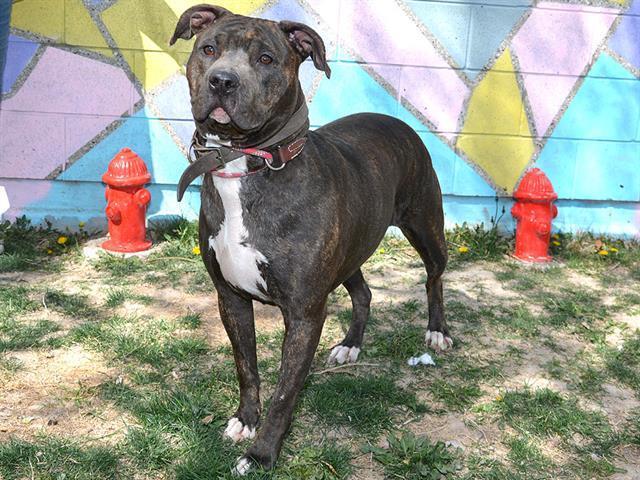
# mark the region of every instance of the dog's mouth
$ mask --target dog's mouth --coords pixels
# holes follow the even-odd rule
[[[227,125],[231,122],[231,118],[224,108],[220,107],[215,107],[209,115],[209,118],[213,119],[217,123],[223,125]]]

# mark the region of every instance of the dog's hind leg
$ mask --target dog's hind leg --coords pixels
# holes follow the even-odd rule
[[[343,284],[350,295],[352,302],[352,318],[349,329],[343,341],[332,349],[331,353],[328,359],[329,364],[339,363],[339,364],[355,362],[361,350],[364,333],[370,310],[371,292],[367,285],[360,268],[359,270],[348,279]]]
[[[426,212],[421,211],[413,215],[407,215],[399,225],[403,233],[422,258],[427,272],[426,292],[427,290],[429,318],[428,327],[426,334],[426,345],[436,350],[447,350],[453,346],[453,341],[449,335],[449,331],[445,321],[443,299],[443,290],[441,277],[444,271],[448,257],[442,217],[442,211],[437,215],[427,215]]]
[[[257,364],[256,344],[253,306],[251,301],[238,295],[222,282],[217,282],[216,287],[218,294],[219,309],[222,321],[232,345],[240,390],[240,404],[235,414],[229,421],[223,435],[235,443],[247,439],[251,439],[255,436],[261,408],[259,394],[260,382]]]

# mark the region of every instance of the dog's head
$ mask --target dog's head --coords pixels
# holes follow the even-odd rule
[[[325,45],[319,35],[307,25],[286,21],[278,22],[236,15],[221,7],[202,4],[188,9],[180,17],[174,34],[170,41],[171,46],[179,39],[189,39],[196,35],[196,41],[187,65],[187,76],[190,89],[193,116],[200,133],[211,133],[237,144],[248,143],[250,139],[265,138],[276,132],[291,115],[300,101],[304,101],[298,79],[298,67],[310,55],[315,66],[330,76],[330,69],[326,59]]]

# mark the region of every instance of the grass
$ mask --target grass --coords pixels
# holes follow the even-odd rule
[[[118,478],[123,470],[118,458],[117,452],[110,448],[81,445],[72,441],[65,441],[54,439],[44,439],[37,442],[29,442],[18,440],[12,440],[7,443],[0,443],[0,477],[6,480],[20,480],[26,478],[39,479],[72,479],[85,480]]]
[[[387,237],[364,268],[365,277],[377,276],[374,300],[360,361],[367,363],[309,376],[275,471],[252,473],[248,479],[346,479],[370,474],[382,478],[436,478],[528,480],[612,477],[623,460],[616,455],[624,444],[640,447],[640,409],[616,415],[608,383],[640,401],[640,336],[613,315],[632,317],[640,312],[640,297],[631,287],[640,277],[640,248],[632,242],[562,234],[555,252],[559,265],[534,270],[505,259],[513,240],[499,235],[494,222],[488,226],[462,226],[448,232],[450,271],[462,273],[452,280],[445,279],[445,310],[455,341],[453,352],[433,355],[436,367],[407,367],[406,359],[425,352],[424,337],[427,321],[427,303],[423,293],[395,299],[395,289],[412,289],[425,280],[421,260],[405,240]],[[110,409],[127,422],[116,437],[84,439],[71,430],[42,428],[36,436],[19,427],[19,437],[0,442],[0,479],[168,478],[179,479],[231,478],[230,470],[247,445],[230,445],[220,436],[239,399],[231,348],[204,328],[218,319],[205,309],[158,312],[155,298],[163,298],[164,290],[207,298],[213,289],[199,258],[193,252],[197,235],[196,224],[178,219],[151,227],[158,249],[146,260],[107,255],[80,266],[77,250],[87,233],[74,235],[24,223],[0,228],[10,252],[0,258],[0,272],[10,270],[43,272],[27,284],[0,279],[0,403],[0,416],[15,393],[26,395],[37,386],[25,387],[38,368],[29,352],[55,347],[94,350],[102,380],[61,385],[48,399],[53,409],[61,392],[87,422],[110,428],[101,411]],[[264,410],[277,381],[284,330],[268,322],[258,323],[257,338]],[[350,300],[343,288],[330,295],[330,314],[313,371],[327,370],[320,356],[339,341],[350,323]],[[492,272],[509,296],[494,296],[490,284],[465,275],[478,269]],[[543,380],[556,380],[559,390],[528,388],[518,375],[528,372]],[[89,268],[97,288],[83,289],[85,268]],[[447,447],[437,438],[464,443],[464,451]],[[399,272],[405,276],[398,286],[387,280]],[[598,255],[597,249],[607,248],[609,256]],[[142,294],[145,288],[154,290],[153,297]],[[554,356],[537,355],[550,349]]]
[[[344,428],[369,437],[374,437],[393,426],[393,415],[401,409],[415,414],[423,413],[427,410],[426,406],[418,402],[414,394],[398,386],[389,375],[362,375],[355,377],[343,375],[333,375],[326,379],[312,379],[311,384],[306,387],[303,399],[303,405],[306,410],[311,411],[316,418],[325,425],[337,428]]]
[[[386,478],[410,480],[429,479],[438,480],[453,476],[461,467],[454,450],[447,448],[443,442],[431,442],[427,437],[417,437],[411,433],[406,433],[401,436],[391,435],[387,437],[388,445],[386,449],[368,445],[363,449],[365,453],[371,453],[374,460],[383,465]]]

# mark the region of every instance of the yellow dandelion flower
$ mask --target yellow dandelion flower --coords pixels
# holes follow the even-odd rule
[[[59,238],[58,236],[57,243],[60,245],[65,245],[68,241],[68,237],[64,236],[60,236]]]
[[[383,248],[381,248],[378,250],[378,254],[383,254],[387,251]]]
[[[606,250],[600,250],[599,249],[598,254],[602,256],[606,256],[610,253]]]
[[[46,252],[48,255],[52,255],[54,253],[52,249],[51,250],[50,248],[46,250]]]
[[[195,255],[200,255],[201,253],[200,247],[199,246],[195,246],[194,248],[193,246],[192,253]]]
[[[617,253],[619,250],[615,247],[610,247],[609,251],[613,253]]]
[[[458,247],[458,252],[463,254],[468,252],[469,250],[470,249],[466,246],[462,246]]]
[[[495,397],[495,401],[499,402],[503,401],[503,397],[502,395],[498,395]]]
[[[559,246],[562,244],[558,241],[555,240],[551,243],[555,246]]]
[[[80,221],[78,225],[79,227],[80,228],[85,228],[83,227],[87,224],[83,221],[81,221],[81,223]]]

